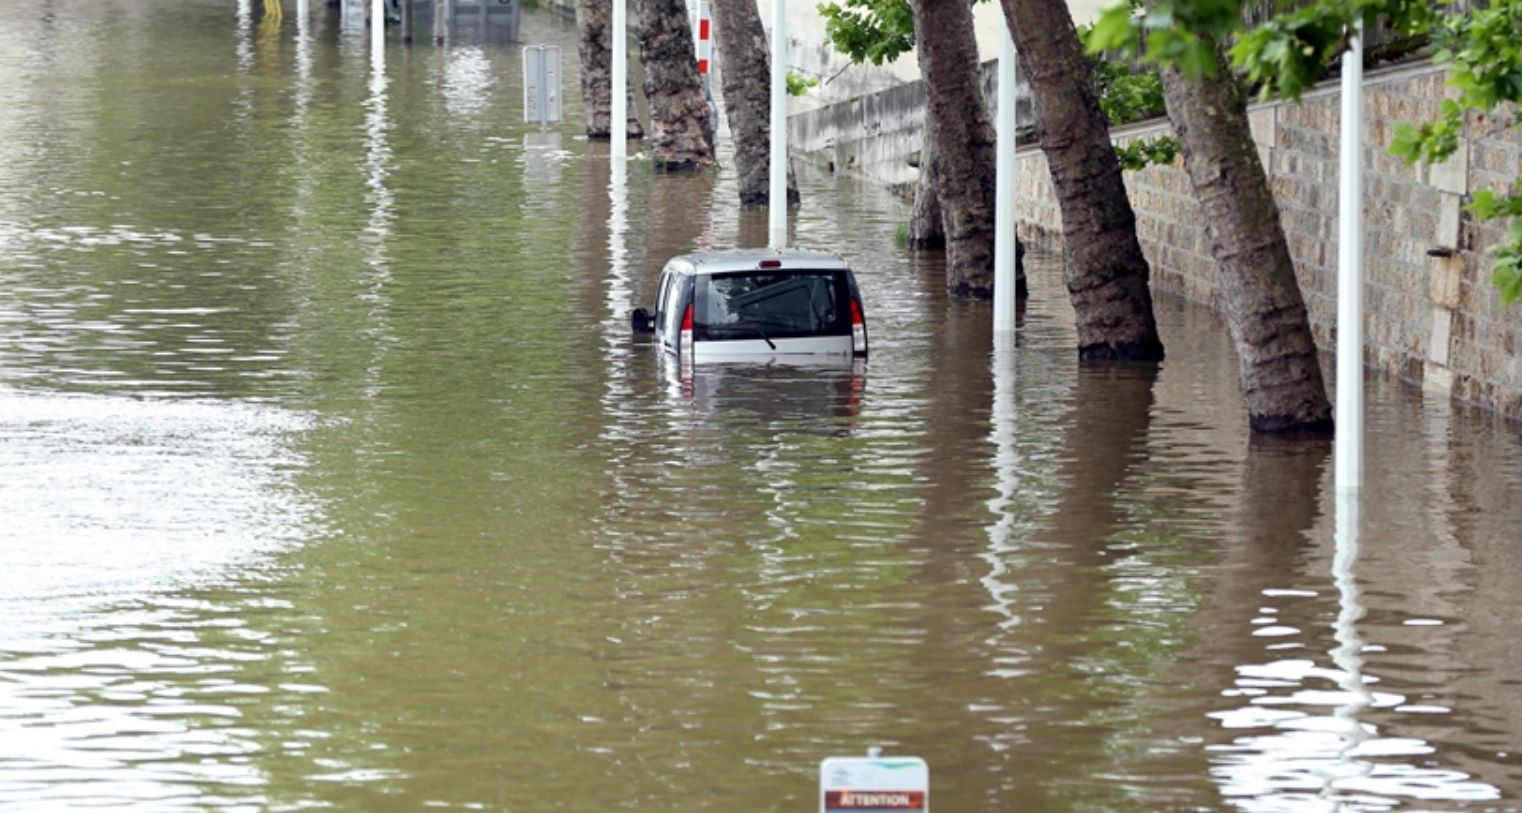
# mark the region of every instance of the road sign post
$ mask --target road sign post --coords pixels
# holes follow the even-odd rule
[[[562,119],[561,78],[561,52],[559,46],[533,45],[523,47],[524,87],[524,115],[526,123],[539,123],[542,128],[551,123],[559,123]]]

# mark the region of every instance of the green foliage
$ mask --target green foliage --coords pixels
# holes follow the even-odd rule
[[[835,49],[857,63],[868,62],[878,66],[895,61],[900,55],[914,48],[915,34],[913,13],[908,0],[842,0],[822,3],[817,8],[826,21],[826,34]]]
[[[1094,86],[1100,107],[1112,127],[1164,115],[1165,109],[1161,78],[1155,70],[1137,74],[1126,61],[1106,58],[1103,54],[1091,54]],[[1171,136],[1160,136],[1115,147],[1117,156],[1125,170],[1140,170],[1151,164],[1167,165],[1173,162],[1179,150],[1178,140]],[[1092,26],[1079,26],[1078,33],[1080,40],[1087,43],[1094,30]]]
[[[1161,79],[1157,71],[1136,74],[1126,61],[1107,57],[1090,49],[1094,87],[1101,108],[1112,126],[1164,115],[1165,109]],[[1078,31],[1079,40],[1086,44],[1094,35],[1092,26],[1079,26]]]
[[[1115,150],[1124,170],[1140,170],[1150,165],[1171,165],[1177,157],[1181,144],[1172,136],[1158,136],[1150,139],[1139,139],[1125,146],[1117,145]]]
[[[1510,242],[1499,245],[1493,251],[1494,261],[1493,283],[1498,286],[1501,304],[1511,304],[1522,296],[1522,232],[1513,227]]]
[[[1104,8],[1085,44],[1091,54],[1109,52],[1140,57],[1149,63],[1172,65],[1188,76],[1215,76],[1217,61],[1213,52],[1215,42],[1224,40],[1240,22],[1240,6],[1238,0],[1155,0],[1142,9],[1134,0],[1122,0]],[[1141,45],[1143,30],[1146,34],[1144,50]]]
[[[858,63],[869,62],[878,65],[890,63],[915,46],[914,15],[908,0],[839,0],[820,4],[817,9],[826,20],[826,32],[834,48]],[[1162,115],[1164,110],[1161,82],[1156,72],[1137,74],[1123,61],[1094,57],[1095,88],[1103,111],[1113,126]],[[1140,169],[1151,163],[1171,163],[1178,150],[1178,142],[1169,135],[1117,148],[1117,154],[1126,169]],[[788,90],[793,95],[801,95],[808,87],[795,88],[793,74],[788,75]],[[1090,29],[1081,27],[1079,37],[1087,37]]]
[[[1303,9],[1276,18],[1259,27],[1243,33],[1228,52],[1234,64],[1241,69],[1250,84],[1260,88],[1263,98],[1276,94],[1298,102],[1302,93],[1321,79],[1327,66],[1348,47],[1344,26],[1347,21],[1334,15],[1309,14]]]
[[[1399,125],[1390,152],[1411,164],[1419,161],[1433,163],[1447,160],[1458,148],[1466,117],[1471,111],[1494,116],[1503,105],[1508,106],[1500,121],[1511,126],[1517,126],[1516,106],[1522,103],[1522,24],[1522,0],[1496,0],[1487,8],[1471,10],[1468,14],[1429,12],[1414,12],[1406,18],[1408,27],[1427,26],[1435,48],[1434,61],[1448,64],[1448,84],[1459,92],[1457,98],[1444,100],[1434,121]],[[1522,298],[1522,187],[1515,183],[1505,194],[1484,188],[1474,194],[1467,210],[1479,220],[1511,219],[1507,240],[1491,248],[1494,269],[1493,280],[1505,305]]]
[[[789,71],[786,76],[786,91],[791,96],[801,96],[820,84],[820,80],[816,77],[806,77],[794,71]]]
[[[1151,0],[1143,14],[1134,0],[1123,0],[1105,9],[1086,42],[1089,52],[1140,53],[1149,62],[1173,65],[1187,75],[1211,75],[1213,41],[1229,45],[1230,64],[1266,96],[1273,94],[1296,100],[1322,76],[1326,67],[1348,49],[1348,33],[1358,21],[1382,17],[1400,34],[1429,36],[1434,47],[1433,61],[1449,66],[1449,83],[1458,97],[1444,100],[1434,121],[1399,124],[1389,150],[1409,164],[1444,162],[1458,149],[1466,118],[1473,112],[1495,117],[1508,126],[1517,126],[1516,110],[1522,100],[1522,0],[1493,0],[1484,8],[1457,8],[1448,0],[1316,0],[1284,11],[1259,26],[1247,30],[1241,12],[1241,0]],[[1495,281],[1504,304],[1522,298],[1522,185],[1515,184],[1504,194],[1485,189],[1475,194],[1467,210],[1479,220],[1511,219],[1507,240],[1492,248]],[[1144,31],[1146,47],[1139,47]]]

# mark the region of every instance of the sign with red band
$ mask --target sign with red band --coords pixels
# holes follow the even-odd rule
[[[819,807],[820,813],[930,813],[928,765],[920,757],[883,757],[875,748],[868,757],[832,757],[821,761]]]
[[[825,808],[828,813],[848,811],[859,813],[866,811],[925,811],[926,793],[919,791],[887,790],[844,790],[840,791],[826,791],[825,796]]]

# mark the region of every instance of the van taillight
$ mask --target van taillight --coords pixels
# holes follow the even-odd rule
[[[859,300],[853,297],[850,301],[850,306],[853,354],[857,356],[865,356],[867,352],[867,339],[864,316]]]
[[[690,302],[685,308],[681,324],[679,354],[684,360],[691,360],[694,347],[694,305]]]

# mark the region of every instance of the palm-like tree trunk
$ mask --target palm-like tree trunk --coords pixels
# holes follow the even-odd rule
[[[943,214],[937,193],[938,179],[935,169],[936,153],[934,129],[926,124],[920,153],[919,174],[909,226],[908,244],[911,249],[924,250],[942,249],[945,245]]]
[[[651,128],[649,146],[654,168],[658,171],[683,171],[711,166],[714,161],[712,114],[704,95],[696,66],[694,42],[684,0],[638,0],[638,32],[642,62],[645,70],[644,91],[650,106]]]
[[[1173,69],[1163,69],[1165,100],[1201,210],[1213,257],[1218,263],[1227,319],[1239,355],[1241,382],[1253,432],[1281,434],[1326,434],[1332,429],[1332,416],[1310,327],[1276,204],[1249,128],[1245,94],[1216,48],[1215,77],[1187,77]]]
[[[722,65],[722,84],[725,107],[734,141],[735,160],[739,181],[739,196],[742,204],[766,204],[769,198],[770,114],[770,63],[768,43],[755,0],[713,0],[713,15],[717,30],[717,42]],[[796,205],[800,200],[791,159],[788,163],[787,196],[789,205]]]
[[[1067,264],[1066,280],[1076,317],[1080,358],[1154,360],[1163,358],[1163,347],[1157,333],[1148,281],[1150,270],[1135,233],[1135,214],[1127,197],[1121,167],[1112,147],[1107,123],[1093,90],[1091,64],[1083,52],[1065,0],[1001,0],[1018,49],[1020,64],[1031,82],[1036,133],[1047,161],[1062,217]]]
[[[610,139],[611,125],[611,0],[578,0],[576,13],[579,35],[579,54],[583,105],[586,117],[586,132],[589,138],[599,140]],[[637,117],[632,85],[626,87],[628,116],[627,133],[629,138],[643,138],[643,129]]]
[[[929,100],[928,126],[932,131],[937,153],[933,162],[943,214],[947,252],[947,285],[955,296],[992,297],[995,219],[995,135],[982,94],[971,6],[962,0],[913,0],[917,50]]]

